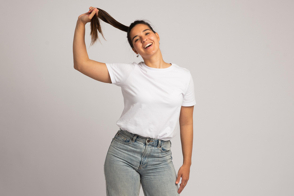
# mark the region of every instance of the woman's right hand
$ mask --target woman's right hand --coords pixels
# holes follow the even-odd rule
[[[97,8],[93,7],[89,7],[89,11],[85,13],[80,15],[78,18],[78,20],[79,20],[83,23],[85,24],[91,21],[91,20],[96,13],[96,18],[98,15],[99,10]]]

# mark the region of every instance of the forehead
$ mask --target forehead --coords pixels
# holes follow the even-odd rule
[[[141,24],[137,24],[137,25],[133,27],[130,33],[131,37],[135,36],[135,35],[139,34],[146,29],[150,29],[151,30],[148,26],[149,25]]]

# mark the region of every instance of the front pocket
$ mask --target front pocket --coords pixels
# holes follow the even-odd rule
[[[126,144],[131,143],[131,139],[124,136],[125,135],[119,134],[115,136],[115,139],[123,143],[128,143]]]
[[[161,146],[163,147],[160,148],[161,152],[169,152],[171,150],[170,147]]]

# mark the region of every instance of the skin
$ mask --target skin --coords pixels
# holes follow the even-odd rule
[[[130,36],[132,40],[133,48],[132,48],[135,53],[141,55],[146,65],[153,68],[166,68],[170,66],[171,66],[171,64],[164,61],[162,55],[159,45],[160,38],[158,32],[154,33],[147,25],[143,24],[138,24],[134,27],[133,27],[130,33]],[[148,50],[144,49],[144,46],[148,43],[152,43],[153,45]],[[147,32],[143,30],[148,29]]]
[[[180,177],[181,179],[182,177],[180,186],[177,193],[181,193],[185,186],[186,186],[189,179],[190,170],[193,144],[193,116],[194,106],[190,106],[188,107],[182,106],[181,108],[179,120],[180,130],[180,134],[182,147],[183,159],[183,164],[179,169],[176,181],[177,185],[180,181]]]

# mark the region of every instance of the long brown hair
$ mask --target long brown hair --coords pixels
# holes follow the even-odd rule
[[[95,43],[98,38],[98,34],[97,30],[100,32],[104,39],[105,39],[101,29],[100,20],[97,18],[99,18],[105,22],[123,31],[127,32],[127,38],[130,45],[133,49],[133,45],[130,36],[130,32],[133,27],[138,24],[144,24],[148,26],[154,33],[156,33],[153,29],[149,23],[143,20],[135,20],[129,27],[124,25],[117,21],[109,14],[105,11],[103,9],[97,8],[99,10],[98,15],[99,16],[95,15],[94,16],[91,20],[91,44],[92,45]]]

